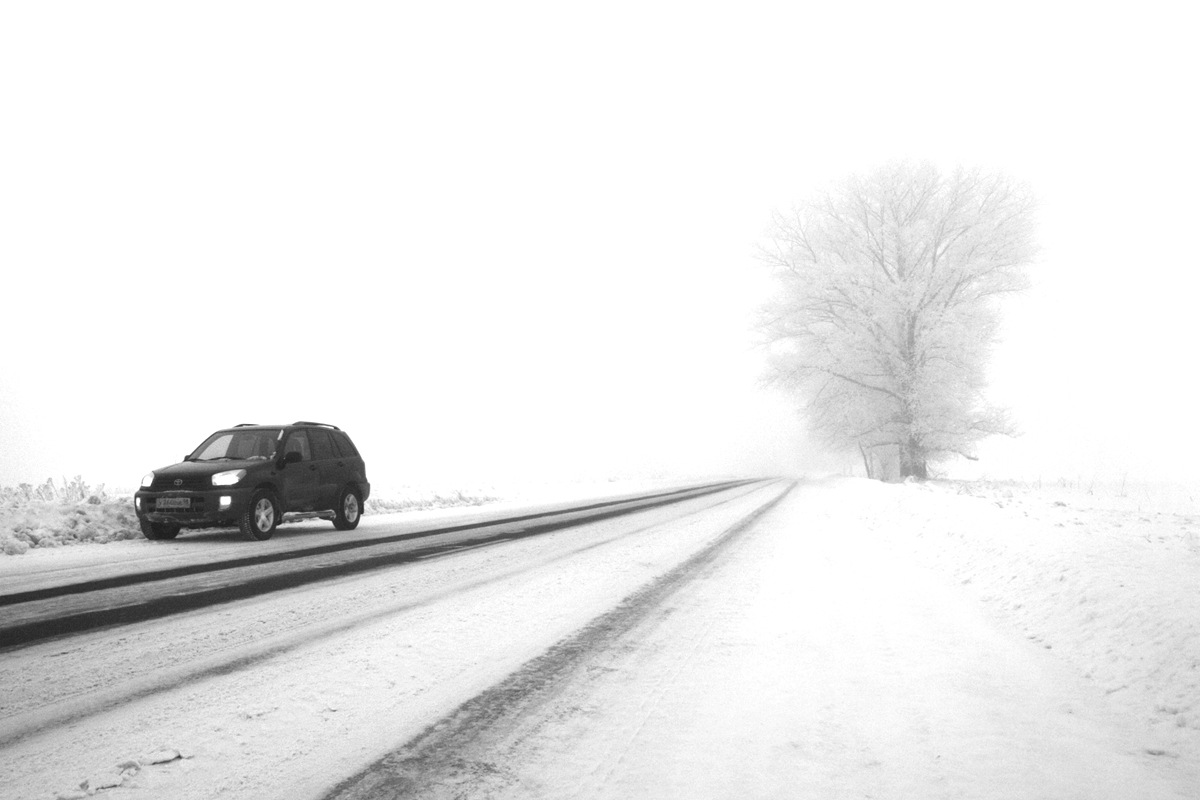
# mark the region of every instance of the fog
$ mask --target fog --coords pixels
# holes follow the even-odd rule
[[[753,254],[772,213],[843,177],[901,157],[1003,170],[1039,196],[1041,250],[1029,294],[1011,301],[992,369],[994,399],[1010,406],[1024,437],[987,445],[972,475],[1197,479],[1198,434],[1189,426],[1198,259],[1193,244],[1200,162],[1193,80],[1200,65],[1177,4],[1143,5],[1137,17],[1019,3],[976,13],[939,5],[804,9],[788,3],[696,8],[693,4],[440,4],[420,9],[384,4],[214,3],[187,9],[146,2],[72,5],[8,4],[0,12],[0,100],[7,120],[0,128],[0,485],[73,476],[129,488],[148,470],[175,461],[214,429],[242,422],[324,421],[347,429],[365,454],[374,484],[482,485],[512,481],[817,472],[853,465],[815,452],[792,401],[763,389],[750,318],[769,287]]]

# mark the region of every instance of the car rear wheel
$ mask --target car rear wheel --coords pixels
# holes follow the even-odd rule
[[[181,530],[180,526],[169,523],[156,523],[145,520],[139,520],[140,527],[143,534],[147,539],[154,540],[167,540],[176,538]]]
[[[239,528],[244,537],[258,541],[270,539],[278,524],[280,515],[279,507],[272,495],[265,491],[259,491],[254,494],[249,505],[239,518]]]
[[[362,505],[358,492],[349,486],[341,491],[335,510],[334,526],[339,530],[352,530],[357,526],[361,517]]]

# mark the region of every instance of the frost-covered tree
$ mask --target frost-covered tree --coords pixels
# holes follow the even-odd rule
[[[955,454],[973,457],[973,444],[991,434],[1011,432],[1004,414],[984,402],[985,367],[996,332],[998,296],[1026,288],[1025,268],[1033,256],[1033,201],[1027,191],[1004,177],[961,169],[945,176],[930,164],[899,163],[848,180],[788,214],[776,213],[761,255],[778,280],[778,290],[761,323],[771,354],[770,380],[797,390],[805,400],[810,427],[834,448],[861,452],[870,475],[880,475],[880,467],[891,461],[893,474],[926,478],[928,464]]]

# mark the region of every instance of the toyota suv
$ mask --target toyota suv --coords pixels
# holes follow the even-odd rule
[[[363,459],[347,434],[335,426],[302,421],[287,425],[243,424],[213,433],[181,462],[146,474],[135,496],[135,508],[143,534],[150,539],[174,539],[183,528],[236,526],[247,539],[269,540],[286,512],[291,519],[317,517],[331,520],[339,531],[356,528],[370,490]]]

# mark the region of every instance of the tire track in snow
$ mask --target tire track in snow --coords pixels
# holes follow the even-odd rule
[[[339,784],[324,800],[398,800],[409,797],[435,797],[439,786],[453,794],[454,775],[496,769],[491,765],[474,763],[463,757],[475,743],[485,737],[488,731],[519,719],[543,702],[596,652],[610,646],[644,619],[708,565],[716,561],[735,540],[787,496],[797,483],[791,481],[774,486],[775,494],[721,534],[714,541],[654,581],[625,598],[619,605],[598,617],[575,634],[557,644],[494,687],[474,697],[394,753],[388,755],[363,772]]]

